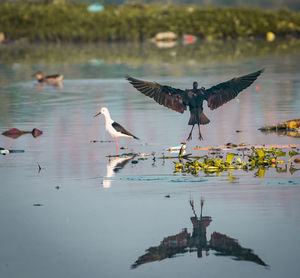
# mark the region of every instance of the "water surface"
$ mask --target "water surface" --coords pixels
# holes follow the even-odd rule
[[[227,173],[209,176],[201,173],[197,176],[175,173],[173,160],[158,159],[167,147],[176,145],[185,140],[189,132],[188,113],[180,114],[159,105],[138,92],[124,79],[124,74],[184,89],[190,87],[195,79],[206,88],[236,76],[252,72],[262,68],[266,69],[256,83],[230,102],[214,111],[204,108],[212,123],[202,128],[204,141],[198,141],[196,130],[192,141],[187,143],[187,152],[203,156],[207,151],[193,150],[197,146],[218,146],[226,143],[269,144],[300,144],[298,138],[262,133],[256,130],[262,126],[299,117],[300,91],[299,41],[283,41],[270,44],[259,42],[199,43],[187,46],[179,45],[169,49],[160,49],[151,44],[137,45],[22,45],[0,46],[0,99],[1,103],[0,132],[14,127],[23,130],[42,129],[44,134],[36,138],[28,134],[15,139],[0,135],[0,145],[9,149],[22,149],[26,152],[0,157],[1,184],[0,189],[1,226],[0,275],[4,277],[180,277],[216,276],[231,277],[295,277],[299,271],[300,194],[299,171],[278,173],[274,169],[268,170],[261,179],[252,172],[235,171],[233,181]],[[129,149],[119,151],[151,154],[146,160],[107,158],[116,152],[115,143],[104,130],[104,118],[94,116],[102,106],[108,107],[114,120],[123,125],[142,140],[119,139],[120,145]],[[64,73],[64,88],[38,86],[31,76],[38,68],[47,74]],[[200,198],[205,199],[201,218]],[[194,199],[194,212],[189,202]],[[153,151],[157,159],[153,162]],[[38,164],[43,168],[39,173]]]

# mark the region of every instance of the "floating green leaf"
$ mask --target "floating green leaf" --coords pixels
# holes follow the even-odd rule
[[[286,156],[286,152],[284,152],[280,149],[276,152],[276,156],[279,157],[281,157]]]
[[[182,163],[182,161],[174,163],[175,167],[175,172],[189,173],[195,176],[197,176],[200,171],[204,172],[208,176],[212,176],[215,172],[216,176],[220,176],[220,173],[227,171],[236,170],[251,171],[257,168],[256,176],[261,178],[265,176],[265,172],[270,168],[275,168],[277,173],[283,173],[287,172],[287,165],[290,165],[289,170],[291,174],[300,169],[298,169],[293,167],[291,161],[277,160],[277,156],[284,156],[287,154],[280,149],[271,148],[269,149],[264,149],[262,148],[258,149],[252,148],[252,152],[247,154],[243,153],[243,157],[244,161],[239,156],[236,160],[232,160],[234,156],[239,155],[234,153],[227,153],[226,157],[226,161],[221,160],[223,159],[208,156],[196,157],[199,159],[203,159],[203,163],[199,160],[195,159],[194,161],[187,161],[186,163]],[[298,153],[293,150],[289,152],[290,157],[291,157]],[[278,165],[282,163],[285,167],[281,169]]]
[[[226,163],[227,161],[230,165],[232,162],[233,157],[237,154],[232,153],[228,153],[226,157]]]
[[[263,178],[265,174],[266,170],[265,168],[259,168],[257,173],[256,174],[258,177]]]
[[[265,157],[265,153],[263,149],[258,149],[257,148],[256,153],[259,159],[263,159]]]
[[[296,155],[299,154],[299,153],[294,150],[290,150],[289,153],[289,157],[291,158]]]

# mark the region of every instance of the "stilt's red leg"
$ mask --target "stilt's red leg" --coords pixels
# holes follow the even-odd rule
[[[117,149],[117,155],[118,153],[119,147],[117,137],[114,139],[116,139]]]

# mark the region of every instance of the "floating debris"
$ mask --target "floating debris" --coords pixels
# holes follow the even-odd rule
[[[109,158],[120,157],[122,158],[127,157],[138,157],[142,158],[150,156],[149,154],[145,153],[125,153],[121,154],[111,155],[105,156]]]
[[[6,155],[9,154],[9,150],[5,149],[1,147],[0,148],[0,152],[2,155]]]
[[[16,128],[12,128],[12,129],[6,131],[1,134],[3,135],[12,138],[12,139],[16,139],[21,136],[25,134],[27,134],[31,133],[33,137],[37,137],[43,134],[44,133],[40,130],[36,128],[35,128],[31,131],[20,130]]]
[[[161,157],[158,157],[158,159],[175,159],[173,158],[186,159],[195,158],[191,153],[182,155],[174,156],[165,156],[163,152]],[[200,158],[200,156],[196,156],[196,158]]]
[[[38,203],[34,203],[36,204],[33,204],[33,206],[43,206],[43,204]]]
[[[165,195],[165,198],[170,198],[170,195]]]
[[[243,143],[237,145],[237,144],[228,143],[225,145],[221,145],[217,147],[196,147],[193,149],[198,150],[229,150],[227,149],[249,150],[253,148],[257,149],[264,148],[268,148],[266,149],[273,148],[278,148],[276,149],[283,148],[296,148],[300,147],[300,144],[279,145],[275,144],[271,145],[247,145]]]
[[[45,168],[41,167],[38,163],[38,172],[39,174],[41,170],[45,170]]]
[[[291,174],[292,174],[300,169],[295,168],[291,165],[290,161],[292,157],[299,153],[294,150],[290,150],[288,154],[289,155],[288,161],[281,160],[280,157],[285,157],[288,153],[282,151],[282,149],[272,148],[255,148],[253,147],[250,153],[243,153],[243,160],[239,157],[239,153],[227,153],[225,162],[222,158],[209,157],[207,156],[202,157],[203,161],[197,159],[193,161],[188,161],[184,164],[182,161],[174,162],[175,172],[189,173],[193,175],[198,175],[199,172],[203,172],[207,174],[219,173],[227,171],[235,170],[239,170],[250,171],[257,170],[254,176],[264,177],[265,172],[270,168],[275,168],[278,173],[282,173],[287,172],[287,167],[289,164],[289,170]],[[232,181],[234,179],[230,172],[229,174]],[[283,164],[284,168],[280,167],[281,164]]]
[[[9,154],[10,153],[24,153],[24,150],[10,150],[0,147],[0,154],[5,155]]]
[[[289,153],[290,160],[293,156],[294,156],[298,154],[300,154],[294,150],[290,150]]]
[[[283,122],[278,123],[274,125],[262,127],[258,129],[261,131],[264,132],[276,131],[280,130],[293,131],[299,131],[300,127],[300,118],[296,118],[298,119],[295,119]]]
[[[165,150],[171,153],[180,152],[181,150],[181,154],[185,154],[184,153],[186,149],[186,143],[184,142],[182,142],[181,145],[176,146],[172,147],[169,147]]]
[[[111,140],[91,140],[90,143],[110,143],[114,141]]]
[[[280,129],[276,131],[271,130],[273,131],[263,131],[264,133],[268,133],[275,132],[277,135],[282,136],[287,136],[295,138],[300,138],[300,129],[294,130],[288,130]]]

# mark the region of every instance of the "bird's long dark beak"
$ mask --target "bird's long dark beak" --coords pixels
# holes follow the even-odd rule
[[[36,73],[35,73],[31,75],[33,76],[31,77],[35,77],[36,75]]]
[[[96,117],[102,113],[100,111],[98,114],[94,115],[94,117]]]

